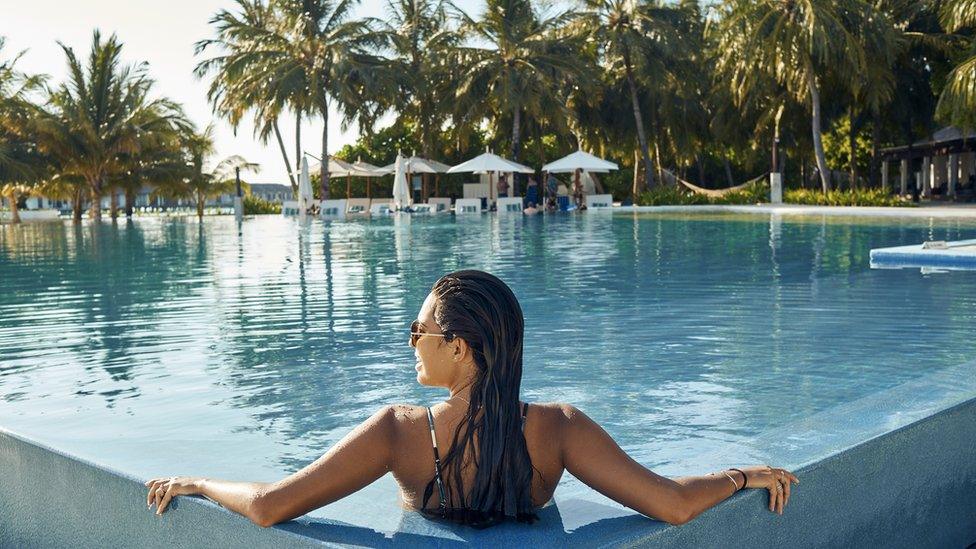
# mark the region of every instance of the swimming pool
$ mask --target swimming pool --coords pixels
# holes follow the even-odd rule
[[[433,403],[442,393],[416,385],[406,332],[430,286],[439,274],[465,266],[489,270],[511,283],[526,315],[524,399],[571,401],[598,421],[639,461],[665,474],[698,473],[728,465],[764,461],[763,449],[749,443],[760,433],[976,357],[976,273],[869,269],[869,249],[923,241],[974,238],[976,223],[946,219],[793,218],[708,214],[592,214],[538,217],[393,217],[374,221],[306,222],[275,217],[247,219],[239,229],[231,218],[210,218],[201,226],[192,221],[153,219],[98,227],[49,224],[0,228],[0,425],[137,476],[189,474],[270,481],[310,462],[379,406],[395,402]],[[395,530],[400,519],[392,480],[387,477],[356,495],[312,514],[378,530]],[[567,476],[555,497],[596,497]]]

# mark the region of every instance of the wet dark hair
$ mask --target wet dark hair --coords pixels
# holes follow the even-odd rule
[[[445,335],[445,342],[459,336],[471,349],[476,367],[468,409],[455,431],[452,446],[442,462],[442,472],[447,490],[447,513],[427,512],[431,514],[480,528],[491,526],[511,516],[521,523],[537,521],[530,495],[533,470],[521,426],[520,392],[524,324],[522,311],[515,295],[503,281],[488,273],[475,270],[462,270],[445,275],[431,288],[435,296],[434,319]],[[468,462],[476,468],[473,485],[466,498],[461,471]],[[425,488],[422,507],[426,509],[436,481],[432,478]]]

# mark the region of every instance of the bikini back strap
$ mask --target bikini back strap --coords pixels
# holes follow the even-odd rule
[[[437,485],[440,500],[439,503],[440,510],[446,510],[447,504],[446,493],[442,478],[441,469],[441,463],[436,438],[432,412],[429,406],[426,409],[434,456],[435,466],[435,481]]]

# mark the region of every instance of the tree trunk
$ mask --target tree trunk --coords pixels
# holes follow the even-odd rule
[[[878,175],[880,168],[880,116],[876,112],[873,117],[872,126],[872,136],[871,157],[869,169],[869,185],[873,188],[878,187]]]
[[[117,220],[118,216],[118,194],[117,189],[111,189],[110,216],[113,221]]]
[[[295,159],[295,170],[300,172],[302,164],[301,131],[302,112],[299,108],[296,112],[295,148],[296,152]],[[328,164],[328,158],[324,156],[322,161],[324,164]],[[297,194],[297,183],[293,192]]]
[[[857,180],[858,176],[856,160],[856,138],[857,130],[855,116],[854,106],[850,105],[848,109],[849,127],[848,143],[849,147],[849,176],[850,180],[849,185],[851,190],[857,189]]]
[[[204,214],[205,200],[206,197],[201,193],[198,193],[196,197],[196,207],[198,219],[202,222]]]
[[[512,140],[511,149],[511,154],[512,160],[517,162],[519,158],[520,148],[521,112],[521,107],[517,105],[513,110]],[[508,196],[517,196],[518,192],[518,180],[520,173],[512,173],[512,185]]]
[[[634,159],[632,191],[632,201],[634,205],[636,205],[640,178],[639,179],[640,163],[640,152],[639,148],[635,148],[634,153]]]
[[[10,206],[11,214],[11,224],[17,224],[21,223],[21,219],[19,215],[19,209],[17,203],[18,199],[16,191],[12,188],[6,190],[5,194]]]
[[[292,188],[293,194],[297,194],[297,184],[294,173],[291,166],[280,131],[277,121],[277,118],[273,122],[273,128],[276,139],[285,164],[290,184]]]
[[[90,219],[97,222],[101,221],[101,181],[96,181],[90,185],[90,199],[91,201],[89,215]]]
[[[645,186],[649,191],[653,186],[652,171],[650,154],[644,127],[643,119],[640,107],[637,88],[629,55],[625,52],[624,59],[627,79],[632,101],[633,112],[637,129],[638,139],[644,165]]]
[[[83,189],[79,184],[75,189],[73,200],[73,223],[80,223],[82,219],[82,215]]]
[[[665,180],[664,177],[663,169],[659,147],[656,140],[654,144],[655,155],[655,159],[656,169],[658,177],[658,181],[663,185]],[[677,186],[677,181],[675,181],[675,185]]]
[[[728,184],[729,187],[735,186],[735,184],[731,169],[730,163],[727,157],[723,157],[724,169]]]
[[[821,107],[819,91],[815,77],[812,70],[807,69],[807,81],[812,107],[812,134],[814,146],[815,157],[821,182],[822,189],[825,193],[830,190],[830,184],[828,178],[827,168],[823,146],[821,132]]]
[[[135,190],[130,188],[125,188],[125,216],[130,219],[133,215],[134,204],[136,196]]]
[[[329,176],[328,165],[329,161],[328,144],[328,112],[327,103],[323,101],[322,114],[323,119],[322,142],[320,169],[321,189],[320,200],[329,200]]]

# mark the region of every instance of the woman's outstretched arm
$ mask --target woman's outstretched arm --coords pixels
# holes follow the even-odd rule
[[[279,481],[272,483],[235,482],[191,477],[174,477],[149,480],[146,484],[149,488],[147,504],[151,506],[155,501],[158,515],[165,510],[171,498],[177,495],[201,494],[264,527],[292,519],[346,496],[368,485],[392,469],[396,431],[395,409],[389,406],[383,408],[361,424],[313,463]]]
[[[572,405],[562,405],[563,419],[561,442],[562,458],[565,469],[586,484],[610,498],[643,514],[675,525],[684,524],[730,496],[743,486],[743,474],[748,475],[744,486],[752,488],[766,488],[771,491],[770,510],[781,512],[789,498],[789,483],[799,481],[789,472],[764,466],[744,468],[744,473],[728,471],[728,476],[722,472],[704,476],[683,477],[674,480],[655,474],[629,457],[601,427]]]

